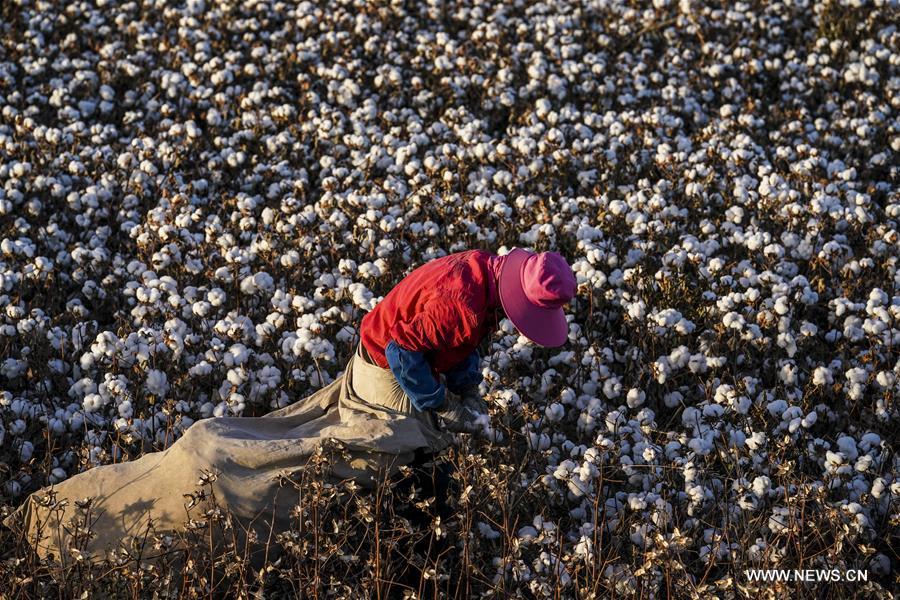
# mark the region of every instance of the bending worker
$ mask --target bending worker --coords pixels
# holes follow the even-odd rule
[[[503,312],[520,332],[540,346],[554,347],[562,345],[567,338],[568,326],[562,307],[572,299],[577,288],[573,272],[562,256],[554,252],[535,254],[516,248],[507,255],[499,256],[480,250],[464,251],[433,260],[414,270],[396,285],[378,305],[362,319],[360,330],[361,350],[366,361],[391,370],[415,409],[421,412],[436,411],[448,430],[472,432],[478,429],[477,416],[487,411],[478,390],[482,377],[477,346],[496,326]]]
[[[567,338],[568,326],[562,307],[575,296],[576,282],[573,272],[562,256],[556,252],[532,253],[515,247],[508,255],[499,256],[480,250],[464,251],[433,260],[414,270],[396,285],[376,307],[361,320],[359,356],[368,363],[391,371],[410,406],[401,406],[401,410],[423,421],[423,429],[431,432],[430,451],[418,450],[413,466],[423,465],[451,442],[448,436],[442,432],[436,416],[448,432],[474,432],[480,429],[487,409],[478,389],[482,378],[477,347],[483,338],[496,328],[503,313],[521,333],[539,345],[553,347],[562,345]],[[446,512],[445,495],[449,481],[448,465],[442,465],[434,483],[439,512]],[[424,488],[431,488],[426,478]]]

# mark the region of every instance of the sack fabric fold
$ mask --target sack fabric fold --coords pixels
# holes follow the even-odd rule
[[[278,483],[286,475],[295,481],[317,449],[337,440],[349,454],[331,463],[331,480],[352,479],[364,487],[372,487],[381,476],[393,476],[401,466],[411,463],[417,452],[442,452],[452,441],[451,435],[439,429],[433,414],[416,410],[390,371],[375,364],[360,344],[339,378],[305,398],[261,417],[221,417],[196,421],[166,450],[147,454],[128,462],[95,467],[33,493],[3,524],[23,534],[43,559],[51,554],[64,565],[74,560],[68,549],[73,541],[67,524],[76,514],[76,500],[92,497],[90,516],[94,537],[80,547],[92,559],[101,559],[126,536],[143,536],[151,518],[156,532],[182,530],[189,516],[197,519],[202,510],[188,512],[186,495],[196,491],[204,470],[218,473],[210,485],[218,505],[237,517],[239,539],[246,541],[239,529],[251,529],[261,541],[290,526],[291,510],[299,497],[296,488]],[[59,511],[50,510],[39,501],[52,488],[68,504]]]

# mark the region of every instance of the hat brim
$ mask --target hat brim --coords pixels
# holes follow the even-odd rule
[[[566,342],[568,335],[568,325],[563,308],[545,308],[534,304],[528,300],[523,287],[522,278],[525,262],[532,254],[520,248],[513,248],[507,256],[499,277],[499,293],[502,307],[507,316],[520,333],[539,345],[546,347],[558,347]]]

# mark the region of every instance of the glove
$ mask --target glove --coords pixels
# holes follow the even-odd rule
[[[460,392],[460,396],[462,400],[463,405],[468,407],[472,411],[478,415],[488,415],[488,407],[480,393],[478,384],[474,384],[463,388]]]
[[[469,402],[473,403],[476,406],[483,405],[484,402],[479,392],[479,384],[469,384],[458,390],[458,394],[462,399],[464,403]],[[484,405],[484,412],[486,412],[486,405]]]
[[[483,400],[479,398],[480,404],[470,397],[465,399],[454,393],[446,391],[444,403],[436,412],[443,422],[446,429],[451,432],[474,433],[482,430],[482,426],[478,419],[487,413],[487,407]]]

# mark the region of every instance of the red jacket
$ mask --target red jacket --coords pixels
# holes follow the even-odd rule
[[[434,374],[445,372],[465,360],[496,324],[499,317],[500,303],[496,280],[502,258],[481,250],[469,250],[435,259],[417,268],[399,282],[361,321],[360,330],[361,341],[371,358],[382,368],[390,368],[383,350],[392,339],[400,346],[408,350],[423,352]]]

